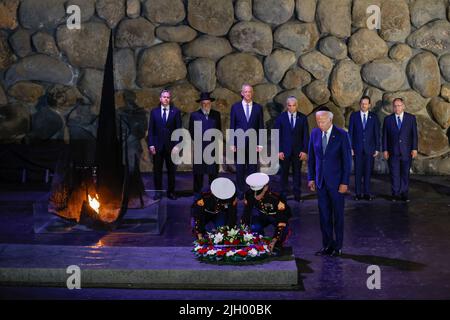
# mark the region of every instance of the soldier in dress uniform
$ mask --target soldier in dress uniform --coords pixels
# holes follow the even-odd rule
[[[206,227],[209,222],[213,222],[216,228],[226,225],[233,228],[236,224],[237,203],[236,192],[236,188],[233,182],[227,178],[221,177],[215,179],[212,183],[209,191],[203,192],[202,191],[200,199],[196,200],[192,206],[193,226],[193,232],[197,239],[202,239],[206,231]]]
[[[255,173],[247,176],[246,183],[252,188],[246,192],[244,201],[245,205],[243,215],[241,219],[241,223],[249,225],[252,231],[264,234],[264,229],[270,225],[274,225],[274,232],[273,239],[269,247],[271,251],[279,251],[283,245],[288,233],[288,221],[291,216],[291,212],[290,208],[284,199],[277,193],[270,190],[269,185],[269,175],[262,173]]]

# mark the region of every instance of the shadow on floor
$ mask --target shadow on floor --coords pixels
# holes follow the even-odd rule
[[[411,272],[423,270],[426,266],[425,264],[417,262],[398,259],[389,258],[370,255],[360,255],[344,254],[340,257],[343,259],[351,259],[357,262],[373,265],[393,267],[399,270],[404,271],[411,271]]]

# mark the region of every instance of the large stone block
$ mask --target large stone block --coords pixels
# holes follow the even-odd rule
[[[265,73],[269,81],[277,85],[283,78],[286,72],[291,66],[295,65],[296,61],[295,53],[291,51],[284,49],[277,49],[265,59],[264,63],[264,67]]]
[[[188,3],[188,19],[189,25],[200,32],[215,36],[222,36],[227,34],[234,22],[234,9],[232,0],[190,0]]]
[[[273,42],[272,31],[269,25],[259,22],[239,22],[232,27],[229,34],[229,38],[231,43],[234,47],[240,51],[254,53],[266,56],[270,54],[272,51]]]
[[[351,35],[351,9],[352,0],[318,0],[317,8],[316,17],[321,33],[329,34],[341,38],[345,38]]]
[[[294,0],[253,0],[253,12],[256,17],[260,20],[273,25],[279,25],[284,23],[288,21],[292,16],[294,12],[295,4]]]
[[[56,37],[58,46],[67,57],[70,63],[75,66],[82,68],[92,68],[103,69],[106,61],[106,56],[109,42],[110,30],[105,24],[96,22],[91,22],[87,23],[83,23],[80,30],[69,30],[64,24],[57,28]]]
[[[142,87],[149,87],[160,86],[186,78],[187,73],[186,66],[182,58],[181,49],[177,43],[164,43],[145,50],[139,59],[138,66],[137,83]]]
[[[403,85],[406,81],[406,77],[404,72],[400,65],[389,59],[386,58],[382,59],[375,60],[363,66],[362,72],[362,76],[365,82],[369,84],[385,91],[396,91],[401,89]]]
[[[320,35],[318,31],[315,23],[307,23],[289,22],[282,25],[275,30],[274,35],[274,41],[285,48],[295,51],[297,56],[298,56],[314,48],[315,48]]]
[[[17,11],[19,4],[20,0],[4,0],[0,2],[0,29],[8,29],[12,30],[16,28],[18,24],[17,17]]]
[[[41,54],[37,54],[35,55],[29,56],[22,59],[7,70],[5,77],[5,84],[8,86],[18,81],[26,80],[33,81],[39,81],[64,84],[70,85],[74,83],[75,79],[74,71],[65,63],[57,59]]]
[[[154,36],[155,28],[153,24],[144,18],[140,17],[135,19],[125,19],[121,21],[119,25],[117,30],[116,37],[115,46],[119,48],[124,48],[128,47],[132,48],[141,47],[149,47],[152,45],[155,38]]]
[[[166,24],[175,25],[181,22],[185,19],[186,15],[185,8],[182,0],[146,0],[144,3],[144,14],[148,19],[154,23],[159,24]]]
[[[19,9],[19,19],[22,26],[27,29],[50,29],[54,28],[64,21],[66,13],[64,5],[66,1],[64,0],[43,0],[39,1],[33,0],[22,0]]]
[[[110,28],[115,28],[120,21],[125,17],[126,11],[126,5],[125,0],[96,0],[96,11],[99,17],[105,20]]]
[[[160,39],[166,42],[178,42],[180,43],[189,42],[195,39],[197,35],[196,31],[190,27],[186,25],[181,25],[177,26],[161,26],[156,29],[156,36]]]
[[[441,80],[439,67],[438,62],[433,54],[424,52],[425,53],[420,53],[411,59],[407,68],[408,77],[412,87],[417,91],[424,97],[434,97],[439,95],[441,86]]]
[[[296,15],[298,20],[305,22],[314,22],[315,20],[315,16],[316,10],[317,0],[297,0],[295,1],[296,9]]]
[[[227,56],[220,60],[217,66],[217,77],[220,83],[225,87],[235,92],[240,92],[243,84],[246,83],[253,85],[261,83],[264,78],[264,73],[262,64],[255,56],[245,53],[235,53]]]
[[[332,62],[329,58],[317,51],[312,51],[301,56],[298,61],[299,65],[309,72],[317,79],[321,80],[327,78],[330,74],[332,70],[333,66]]]
[[[429,22],[435,20],[446,20],[446,14],[445,10],[447,1],[443,0],[415,0],[411,2],[410,7],[411,22],[415,27],[419,28]]]
[[[232,52],[232,48],[229,41],[225,38],[206,35],[203,35],[188,43],[183,46],[183,52],[185,56],[190,57],[198,57],[209,58],[215,61]]]
[[[216,70],[215,63],[213,60],[206,58],[198,58],[189,64],[188,68],[190,81],[199,91],[204,92],[210,92],[214,90],[216,86]]]
[[[437,55],[441,55],[447,53],[450,47],[450,22],[445,20],[437,20],[429,23],[423,26],[419,29],[414,32],[408,37],[407,41],[410,46],[414,48],[427,50],[432,52]]]
[[[429,107],[433,116],[434,120],[444,129],[448,129],[450,126],[450,103],[448,103],[441,99],[436,97],[431,100],[429,104]]]
[[[333,99],[339,107],[347,107],[353,104],[358,102],[362,94],[364,88],[360,73],[360,67],[350,60],[342,60],[335,67],[331,76],[331,92]]]
[[[409,35],[411,31],[410,16],[408,4],[403,0],[383,0],[381,8],[381,30],[380,35],[383,39],[387,41],[400,42],[404,42]]]
[[[352,60],[358,64],[364,64],[387,55],[388,47],[385,41],[379,37],[376,31],[366,29],[362,28],[352,35],[349,41],[349,45],[348,49]]]
[[[417,125],[419,140],[418,151],[422,154],[429,156],[440,153],[445,150],[449,148],[449,142],[448,138],[442,130],[440,126],[434,122],[427,116],[417,115]]]

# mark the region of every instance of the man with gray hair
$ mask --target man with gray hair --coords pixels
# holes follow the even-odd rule
[[[316,120],[318,128],[312,129],[309,146],[308,169],[308,185],[311,191],[317,191],[320,220],[320,224],[322,235],[322,247],[315,255],[323,255],[340,256],[342,253],[344,221],[344,194],[348,191],[352,162],[351,146],[347,132],[333,125],[333,114],[326,108],[321,108],[316,114]]]
[[[286,197],[289,173],[291,166],[293,174],[293,187],[294,199],[301,202],[301,170],[302,162],[307,160],[309,137],[309,130],[306,116],[298,111],[298,102],[296,97],[291,96],[286,99],[286,111],[282,112],[275,121],[274,128],[279,130],[279,156],[281,168],[281,196]]]
[[[262,151],[262,146],[258,145],[255,149],[250,149],[251,144],[248,136],[246,136],[249,132],[254,131],[258,140],[258,134],[260,129],[264,129],[263,111],[262,106],[253,101],[253,90],[252,86],[248,84],[243,84],[241,94],[242,100],[232,105],[230,115],[230,129],[235,131],[241,129],[245,138],[245,144],[240,149],[236,136],[230,143],[230,150],[236,154],[236,181],[238,198],[242,200],[246,189],[245,178],[249,175],[256,172],[258,167],[257,162],[252,163],[252,158],[257,159],[254,155]],[[243,155],[244,163],[240,163],[238,154]]]

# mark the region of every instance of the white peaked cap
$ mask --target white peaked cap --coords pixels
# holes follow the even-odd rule
[[[252,190],[256,191],[260,190],[268,183],[270,179],[268,175],[264,173],[253,173],[246,178],[246,183],[249,185]]]
[[[222,177],[219,177],[214,180],[211,184],[211,191],[214,196],[222,200],[230,199],[235,193],[236,189],[235,185],[234,184],[230,179]]]

